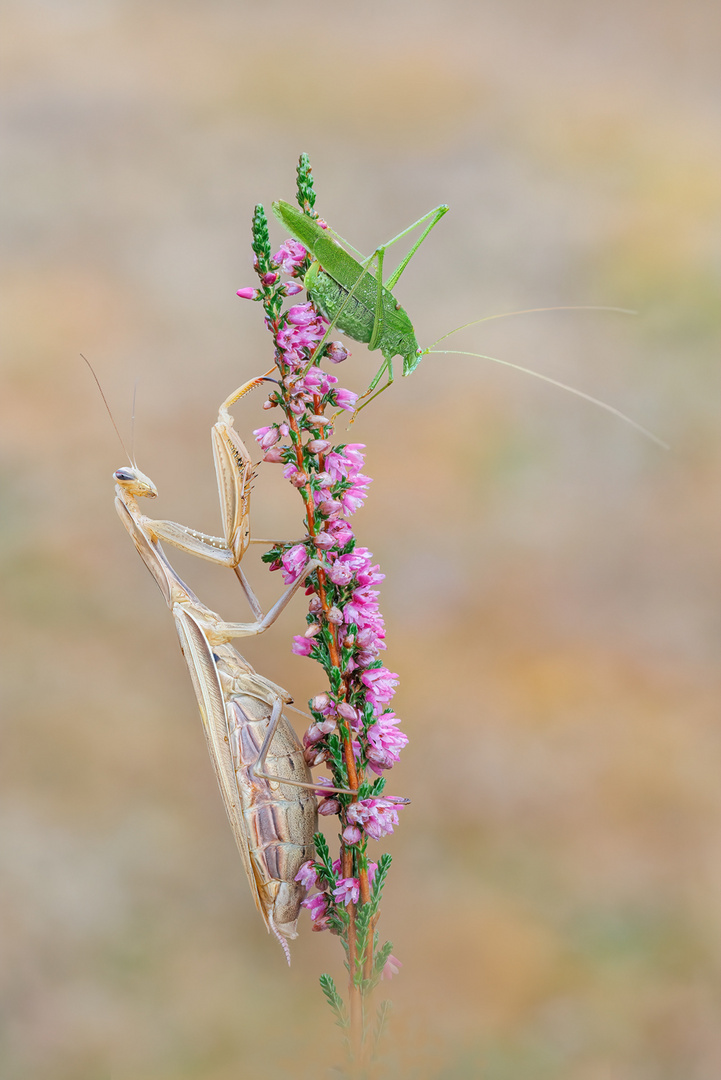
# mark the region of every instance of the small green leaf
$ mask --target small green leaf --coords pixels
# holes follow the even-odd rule
[[[321,989],[336,1017],[336,1023],[342,1028],[347,1028],[349,1023],[343,1000],[338,992],[333,979],[329,974],[322,974],[319,980]]]

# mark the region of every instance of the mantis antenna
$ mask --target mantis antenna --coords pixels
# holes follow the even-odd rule
[[[129,453],[123,440],[103,390],[97,375],[89,360],[81,353],[80,355],[88,367],[95,381],[113,426],[119,439],[122,448],[132,466],[137,468],[133,455]],[[137,379],[134,386],[133,402],[131,446],[133,441],[135,413],[135,396],[137,388]]]

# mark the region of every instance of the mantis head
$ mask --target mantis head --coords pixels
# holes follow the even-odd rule
[[[123,466],[114,473],[114,479],[123,490],[134,497],[143,497],[156,498],[157,490],[152,480],[140,471],[137,467]]]

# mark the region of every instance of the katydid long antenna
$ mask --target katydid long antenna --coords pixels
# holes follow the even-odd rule
[[[632,315],[636,314],[634,310],[601,305],[560,305],[556,306],[527,309],[486,316],[462,325],[448,332],[437,339],[430,348],[423,350],[423,354],[440,355],[456,355],[471,356],[491,361],[515,369],[568,392],[608,412],[632,427],[664,449],[670,449],[669,445],[653,433],[615,407],[578,389],[537,371],[509,361],[483,354],[462,350],[437,350],[433,346],[460,331],[484,322],[517,315],[551,311],[580,310],[609,311]]]

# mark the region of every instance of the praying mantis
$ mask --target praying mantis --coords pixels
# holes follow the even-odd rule
[[[245,384],[221,405],[213,434],[214,457],[224,524],[224,537],[212,537],[174,522],[151,519],[141,512],[137,499],[157,496],[155,484],[132,463],[115,471],[116,509],[137,550],[158,585],[172,613],[199,707],[205,736],[227,814],[256,904],[268,930],[278,939],[290,964],[287,940],[295,938],[300,904],[307,890],[294,879],[302,863],[314,856],[313,836],[317,827],[316,791],[297,736],[283,714],[283,707],[293,700],[286,690],[259,674],[229,642],[235,638],[260,634],[272,624],[304,581],[322,564],[310,559],[299,578],[288,588],[265,616],[238,563],[250,542],[249,494],[252,466],[247,449],[235,430],[227,408],[261,381],[257,379]],[[238,574],[256,619],[251,623],[228,623],[204,605],[173,569],[158,540],[162,539],[185,551],[233,568]],[[321,794],[354,792],[324,785]]]

